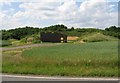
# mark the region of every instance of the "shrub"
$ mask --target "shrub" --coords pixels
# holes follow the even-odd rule
[[[41,43],[40,38],[38,34],[32,34],[34,35],[30,35],[20,40],[22,43],[40,43],[40,41]]]
[[[12,45],[13,44],[9,41],[5,40],[1,40],[0,43],[0,47],[3,46],[1,47],[8,46]]]

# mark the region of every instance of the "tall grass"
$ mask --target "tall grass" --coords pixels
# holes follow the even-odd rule
[[[20,57],[16,56],[8,55],[4,53],[3,58],[3,72],[11,73],[30,74],[48,75],[52,75],[69,76],[90,76],[107,77],[118,76],[118,61],[117,42],[115,41],[110,41],[108,42],[100,42],[81,44],[65,44],[58,46],[44,47],[40,47],[34,48],[27,50],[23,51]]]
[[[81,37],[79,39],[85,42],[95,42],[106,41],[117,40],[117,38],[109,36],[104,35],[101,33],[90,33],[92,34],[88,34]]]
[[[0,40],[0,47],[3,47],[12,45],[12,43],[10,41],[6,40]]]

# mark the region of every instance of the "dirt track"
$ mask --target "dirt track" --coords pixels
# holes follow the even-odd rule
[[[62,43],[54,43],[52,44],[37,44],[27,45],[14,47],[6,47],[0,48],[1,49],[3,50],[1,51],[11,50],[18,49],[29,48],[34,47],[47,46],[51,46],[60,45]]]

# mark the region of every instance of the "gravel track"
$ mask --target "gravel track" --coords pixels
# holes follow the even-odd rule
[[[4,51],[9,50],[22,49],[27,48],[36,47],[49,46],[61,45],[61,43],[54,43],[50,44],[37,44],[27,45],[14,47],[1,47],[0,50]]]

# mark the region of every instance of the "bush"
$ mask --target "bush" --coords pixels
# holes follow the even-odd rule
[[[22,43],[40,43],[41,42],[40,39],[39,34],[32,34],[34,35],[30,35],[20,40]]]
[[[13,44],[9,41],[5,40],[1,40],[0,43],[0,47],[9,46]]]

